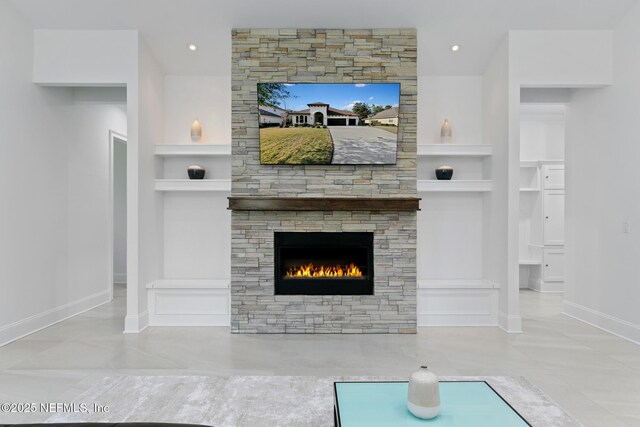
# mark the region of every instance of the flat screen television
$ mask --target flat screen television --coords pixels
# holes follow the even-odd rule
[[[260,163],[266,165],[373,165],[396,164],[400,88],[400,83],[344,84],[257,83],[260,144]]]

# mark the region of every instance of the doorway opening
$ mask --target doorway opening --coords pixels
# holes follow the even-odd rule
[[[564,290],[564,238],[565,220],[564,209],[565,187],[564,179],[565,169],[565,150],[566,104],[569,100],[568,94],[564,97],[565,91],[553,91],[549,89],[523,89],[520,113],[520,153],[519,230],[519,286],[521,293],[521,307],[523,314],[527,312],[551,315],[561,313]]]
[[[111,301],[115,298],[126,298],[127,270],[127,137],[114,131],[109,131],[110,160],[110,194],[111,216],[111,226],[109,232],[109,239],[112,243],[111,251],[112,259],[110,264],[111,292]]]

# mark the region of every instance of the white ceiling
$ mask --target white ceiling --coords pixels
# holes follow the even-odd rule
[[[418,29],[419,45],[419,75],[480,75],[505,33],[511,29],[611,29],[638,0],[325,0],[321,1],[297,0],[19,0],[12,1],[36,29],[139,29],[168,75],[230,75],[230,29],[235,28],[378,28],[413,27]],[[193,54],[185,46],[190,42],[197,43],[199,50]],[[449,49],[453,43],[463,47],[455,55]]]

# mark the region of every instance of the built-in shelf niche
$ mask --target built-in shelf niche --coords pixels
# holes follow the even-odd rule
[[[537,162],[521,162],[520,169],[520,191],[525,192],[536,192],[540,190],[540,175],[539,168]]]
[[[519,264],[524,266],[525,265],[534,266],[542,264],[542,254],[543,246],[535,244],[523,243],[520,248],[519,255]]]
[[[231,192],[230,170],[231,144],[186,144],[180,145],[158,144],[154,147],[156,172],[155,188],[162,204],[162,233],[161,278],[147,284],[150,324],[158,326],[165,325],[196,325],[225,326],[229,324],[229,294],[230,274],[229,270],[230,226],[229,213],[226,209],[226,198]],[[205,180],[192,180],[188,178],[187,168],[194,163],[206,168]]]
[[[418,146],[417,172],[419,192],[487,192],[492,190],[491,178],[489,174],[489,162],[492,152],[492,146],[487,144],[466,145],[458,144],[424,144]],[[438,167],[444,165],[452,166],[454,170],[452,179],[448,181],[436,180],[435,171]]]
[[[155,190],[164,192],[175,191],[188,191],[195,192],[208,191],[231,192],[230,167],[231,146],[227,144],[189,144],[179,145],[157,144],[155,148],[156,160],[156,175]],[[206,169],[205,180],[189,180],[187,171],[188,167],[194,164],[200,165]]]
[[[498,283],[483,278],[485,234],[484,226],[485,196],[494,189],[490,173],[490,164],[494,146],[487,144],[424,144],[417,147],[418,180],[417,185],[418,193],[430,193],[424,200],[423,210],[418,213],[418,313],[419,325],[493,325],[497,323]],[[436,180],[435,169],[443,165],[453,166],[453,180]]]

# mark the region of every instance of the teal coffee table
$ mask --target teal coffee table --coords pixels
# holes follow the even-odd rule
[[[510,427],[531,426],[528,422],[519,414],[485,381],[440,381],[441,411],[439,416],[431,420],[424,420],[414,417],[408,410],[406,405],[408,388],[408,382],[334,382],[335,404],[335,427],[342,427],[441,427]]]

